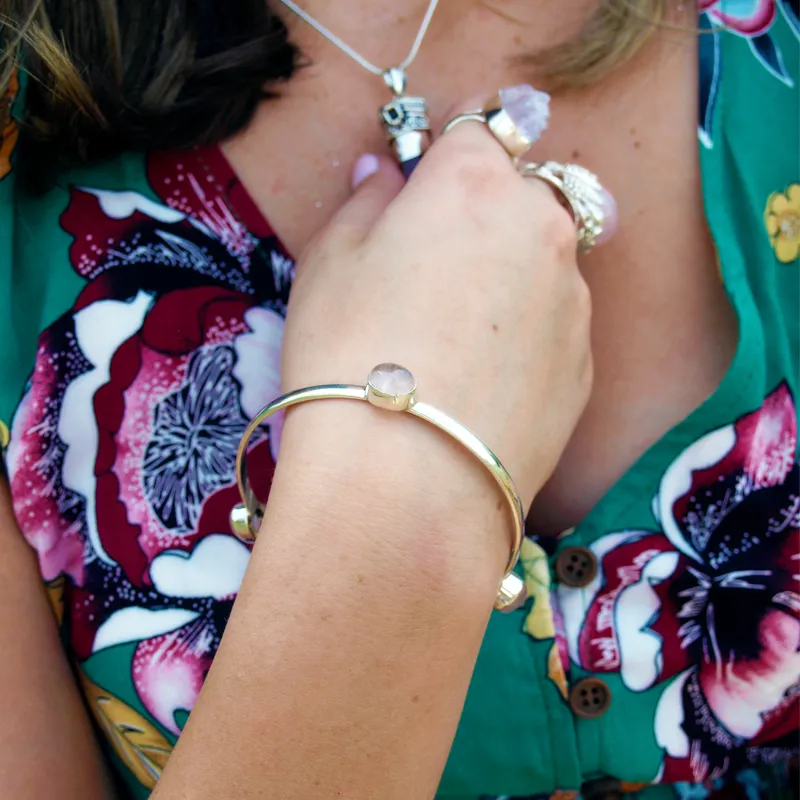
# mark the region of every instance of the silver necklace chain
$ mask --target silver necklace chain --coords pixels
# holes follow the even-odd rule
[[[387,73],[387,69],[378,67],[367,60],[346,43],[311,16],[291,0],[280,0],[284,5],[318,32],[365,69],[378,76],[383,76]],[[416,57],[428,29],[439,0],[431,0],[410,51],[406,57],[396,68],[402,72],[409,67]]]

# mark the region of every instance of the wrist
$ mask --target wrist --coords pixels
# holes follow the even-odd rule
[[[489,587],[491,599],[508,560],[512,536],[512,523],[506,500],[483,465],[457,442],[423,421],[406,414],[381,411],[363,403],[328,401],[302,405],[288,412],[264,530],[277,529],[269,518],[283,508],[290,509],[294,520],[301,513],[307,527],[338,533],[343,530],[369,544],[361,554],[391,564],[393,570],[408,568],[423,578],[446,584],[451,580],[456,591],[479,580]]]

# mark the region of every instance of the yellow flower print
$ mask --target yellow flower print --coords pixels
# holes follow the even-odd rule
[[[555,632],[551,604],[551,579],[547,556],[539,544],[526,537],[523,541],[520,558],[524,572],[527,594],[533,601],[532,608],[525,621],[524,630],[534,638],[541,640],[555,637]]]
[[[785,192],[774,192],[768,197],[764,214],[765,225],[777,258],[783,263],[788,263],[798,258],[800,251],[800,184],[795,183],[788,186]]]
[[[49,603],[54,614],[59,628],[62,624],[64,613],[64,595],[65,579],[63,574],[45,585],[46,590]]]
[[[554,641],[551,647],[548,657],[548,678],[555,684],[563,698],[567,699],[569,689],[565,672],[563,666],[557,643]]]
[[[11,115],[11,107],[19,88],[18,77],[15,71],[11,78],[4,97],[0,99],[0,181],[11,172],[11,155],[16,144],[19,132],[17,125]]]
[[[77,676],[90,710],[96,722],[107,735],[115,752],[145,787],[153,789],[161,775],[172,750],[172,744],[154,725],[132,707],[91,681],[80,666],[76,665]],[[63,595],[65,580],[63,575],[45,586],[59,625],[63,618]]]
[[[523,568],[528,597],[533,600],[531,611],[526,618],[523,629],[533,638],[539,640],[554,640],[548,658],[548,677],[555,683],[565,700],[568,692],[566,676],[555,639],[556,634],[551,603],[551,579],[547,556],[541,546],[526,537],[522,545],[520,560]]]
[[[10,432],[8,427],[6,423],[0,420],[0,450],[3,450],[7,448],[10,442]]]
[[[78,677],[90,710],[96,722],[107,735],[115,752],[133,773],[139,782],[149,789],[154,788],[163,771],[172,749],[172,745],[160,731],[137,711],[90,680],[79,667]]]

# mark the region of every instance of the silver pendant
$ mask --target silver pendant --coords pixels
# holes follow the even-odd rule
[[[426,100],[421,97],[410,97],[405,94],[406,76],[401,68],[392,68],[383,73],[384,80],[393,93],[392,100],[381,108],[380,115],[388,137],[392,144],[397,158],[405,175],[409,176],[430,144],[430,124],[427,114]]]

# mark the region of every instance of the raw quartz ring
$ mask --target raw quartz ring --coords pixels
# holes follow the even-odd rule
[[[281,396],[262,409],[247,426],[237,451],[236,476],[242,503],[234,507],[230,516],[232,530],[243,541],[252,542],[256,539],[264,517],[264,504],[255,496],[248,477],[246,459],[249,443],[259,427],[271,416],[279,411],[307,401],[327,399],[351,399],[365,401],[380,409],[410,413],[447,433],[478,459],[490,473],[507,499],[513,521],[513,533],[511,551],[505,574],[500,583],[494,605],[496,610],[509,611],[519,607],[526,598],[525,584],[514,572],[519,557],[524,534],[524,517],[521,499],[508,472],[491,450],[471,431],[446,414],[416,398],[416,381],[410,371],[396,364],[386,363],[376,366],[369,374],[366,385],[330,384],[308,387]]]
[[[451,119],[443,128],[443,135],[462,122],[475,121],[484,123],[516,164],[540,137],[548,125],[550,96],[527,85],[521,85],[509,88],[502,89],[481,108],[462,113]]]
[[[616,204],[611,194],[604,188],[595,174],[577,164],[563,164],[553,161],[538,163],[522,159],[546,129],[549,121],[549,95],[525,84],[501,90],[481,109],[472,110],[456,116],[445,125],[443,134],[462,122],[475,121],[485,124],[504,148],[523,177],[537,178],[546,182],[554,189],[562,203],[572,216],[578,233],[579,252],[588,253],[595,245],[604,243],[616,230],[618,217]]]
[[[548,125],[550,113],[549,108],[550,96],[527,85],[520,85],[502,90],[484,106],[483,112],[489,129],[503,146],[515,162],[524,155],[541,136]]]

